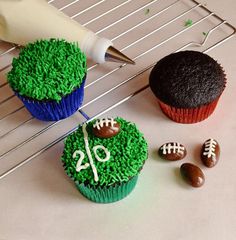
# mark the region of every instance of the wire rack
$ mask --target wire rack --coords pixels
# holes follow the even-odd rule
[[[204,52],[208,52],[227,41],[235,35],[235,28],[223,19],[203,5],[194,0],[155,0],[149,1],[145,0],[89,0],[85,1],[79,0],[72,1],[64,0],[50,0],[49,2],[68,15],[101,36],[111,39],[116,47],[136,61],[136,65],[132,66],[124,64],[110,63],[99,65],[89,61],[87,83],[85,87],[85,98],[82,107],[72,116],[68,119],[49,123],[41,122],[33,118],[10,89],[6,80],[6,74],[11,68],[11,60],[19,54],[19,47],[5,42],[0,42],[0,161],[0,180],[5,177],[66,138],[71,133],[77,129],[78,124],[91,120],[108,112],[148,88],[148,77],[151,69],[159,59],[168,54],[186,49],[192,49]],[[191,22],[186,27],[186,21]]]

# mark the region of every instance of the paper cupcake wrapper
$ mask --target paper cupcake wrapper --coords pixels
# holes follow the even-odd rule
[[[217,98],[217,99],[210,103],[196,108],[176,108],[168,105],[158,99],[158,102],[161,109],[164,114],[172,120],[178,123],[182,123],[187,124],[196,123],[204,120],[210,116],[214,111],[217,105],[218,101],[220,97]]]
[[[118,184],[114,186],[102,187],[91,186],[87,186],[83,184],[76,183],[77,188],[81,194],[90,200],[97,203],[110,203],[118,201],[126,197],[134,188],[137,182],[138,176],[138,175],[133,177],[127,182]]]
[[[82,104],[84,95],[84,89],[85,79],[80,86],[80,87],[73,91],[72,93],[65,96],[58,102],[54,100],[50,101],[39,101],[25,97],[20,95],[16,92],[15,93],[21,100],[27,109],[31,114],[34,117],[40,120],[45,121],[57,121],[68,117],[75,113]]]

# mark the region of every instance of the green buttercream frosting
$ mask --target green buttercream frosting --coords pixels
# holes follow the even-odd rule
[[[86,60],[86,56],[81,51],[77,44],[64,41],[66,40],[51,39],[49,40],[40,40],[25,46],[20,52],[18,58],[14,58],[12,64],[12,68],[8,75],[8,81],[13,90],[19,93],[20,95],[38,100],[53,100],[60,101],[62,97],[67,95],[80,86],[84,79],[87,71]]]
[[[93,136],[92,127],[95,121],[88,123],[86,129],[88,133],[88,138],[89,146],[95,166],[97,170],[99,181],[95,181],[91,166],[78,172],[76,170],[76,166],[79,156],[73,157],[73,153],[77,150],[81,150],[85,156],[82,162],[82,165],[90,162],[86,152],[83,132],[81,126],[65,140],[65,145],[63,154],[61,158],[67,175],[73,179],[78,184],[82,183],[91,185],[106,186],[114,185],[115,184],[129,181],[131,177],[137,176],[148,156],[148,152],[147,143],[142,134],[137,128],[135,124],[129,122],[121,118],[117,118],[114,120],[120,123],[121,129],[117,135],[110,138],[99,138],[94,135]],[[97,145],[102,145],[110,151],[110,159],[105,162],[98,162],[94,156],[93,147]],[[105,154],[103,150],[97,152],[100,158],[105,159]]]

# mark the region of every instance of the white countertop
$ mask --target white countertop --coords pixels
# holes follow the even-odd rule
[[[164,116],[157,105],[155,98],[149,89],[144,91],[104,115],[109,116],[114,116],[118,115],[136,123],[147,139],[149,144],[149,157],[140,175],[136,188],[128,197],[118,202],[110,204],[96,204],[84,198],[76,189],[74,185],[65,174],[59,159],[63,149],[63,141],[57,144],[11,174],[0,180],[0,240],[40,240],[44,239],[53,240],[70,240],[74,239],[89,240],[93,239],[100,240],[137,240],[141,239],[150,240],[156,239],[161,240],[234,240],[236,235],[236,168],[234,152],[236,148],[236,112],[235,101],[236,83],[235,79],[236,73],[235,37],[208,53],[220,62],[224,68],[228,79],[227,86],[216,110],[210,118],[198,124],[185,125],[172,122]],[[208,169],[202,165],[199,159],[199,151],[203,142],[210,137],[217,139],[221,147],[221,157],[219,162],[213,169]],[[179,167],[184,162],[191,162],[201,167],[205,174],[206,182],[202,188],[194,189],[185,184],[179,174]],[[157,150],[164,142],[177,141],[187,146],[188,154],[184,160],[175,162],[165,162],[158,157]],[[205,0],[206,6],[236,27],[236,0],[223,1]],[[65,127],[69,130],[73,124],[84,120],[82,116],[71,117]],[[14,162],[19,156],[14,153],[8,157],[7,161]],[[105,74],[107,70],[100,67],[102,72],[93,72],[94,75]],[[55,134],[61,135],[60,129],[52,131],[51,137]],[[37,129],[41,123],[36,122],[30,126]],[[89,115],[93,112],[92,107],[84,110]],[[24,157],[26,149],[22,148],[20,154]],[[40,144],[36,141],[35,148]],[[17,137],[12,141],[18,141]]]

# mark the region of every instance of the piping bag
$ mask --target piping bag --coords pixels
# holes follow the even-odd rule
[[[106,61],[134,64],[134,61],[116,49],[110,40],[98,36],[93,32],[84,27],[77,22],[66,15],[53,6],[49,4],[44,0],[0,0],[0,39],[9,42],[23,46],[30,42],[33,42],[40,39],[46,39],[55,38],[64,39],[70,42],[77,42],[82,51],[88,56],[98,63],[102,63]]]

